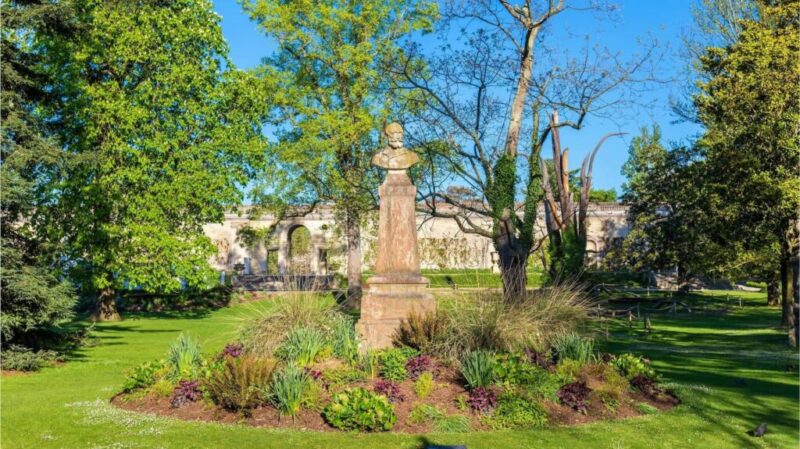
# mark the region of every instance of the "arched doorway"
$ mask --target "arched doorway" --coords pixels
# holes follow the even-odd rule
[[[313,248],[310,231],[303,225],[298,225],[289,230],[289,263],[288,270],[290,274],[299,275],[313,274],[314,272],[312,265]]]

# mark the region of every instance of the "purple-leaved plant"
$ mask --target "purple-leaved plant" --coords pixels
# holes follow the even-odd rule
[[[383,395],[387,397],[389,401],[395,403],[404,401],[405,398],[403,394],[400,392],[399,385],[391,381],[381,379],[375,382],[374,387],[374,391],[379,394]]]
[[[200,399],[201,395],[198,382],[194,381],[181,380],[175,388],[170,402],[172,407],[177,408],[182,406],[190,402],[194,402]]]
[[[579,412],[585,413],[587,409],[587,405],[586,401],[591,390],[586,384],[585,382],[574,382],[563,385],[557,392],[557,396],[562,403]]]
[[[240,343],[230,343],[225,346],[222,352],[222,356],[237,358],[242,355],[243,351],[243,345]]]
[[[467,403],[470,407],[472,409],[479,412],[484,413],[488,412],[495,408],[497,401],[497,396],[493,391],[487,388],[479,387],[470,391]]]
[[[433,366],[433,361],[428,355],[422,354],[423,355],[416,356],[409,359],[405,366],[408,373],[411,378],[416,380],[422,373],[432,370]]]

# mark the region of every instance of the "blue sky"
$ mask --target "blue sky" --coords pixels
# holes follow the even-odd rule
[[[681,43],[680,36],[692,23],[691,9],[695,0],[623,0],[617,2],[619,9],[609,18],[600,18],[592,13],[570,11],[559,16],[553,24],[552,37],[561,40],[566,47],[582,45],[584,35],[589,35],[592,43],[604,46],[623,55],[632,55],[639,50],[638,38],[649,36],[655,38],[666,52],[666,56],[658,63],[659,75],[665,78],[683,79],[679,76],[686,62],[679,57]],[[593,148],[601,136],[609,132],[628,132],[625,137],[608,140],[595,161],[594,188],[616,188],[619,193],[624,178],[619,172],[626,158],[629,143],[640,127],[658,123],[661,127],[666,143],[687,141],[700,131],[694,124],[674,123],[675,119],[670,110],[670,97],[679,95],[683,89],[682,82],[677,81],[661,84],[642,95],[642,103],[649,103],[648,107],[637,107],[615,119],[590,118],[584,128],[579,131],[562,132],[562,143],[571,149],[571,168],[577,168],[584,155]],[[244,14],[239,4],[233,0],[214,0],[215,9],[222,17],[222,30],[230,46],[230,56],[234,64],[241,68],[252,68],[259,64],[261,58],[273,51],[274,46]]]

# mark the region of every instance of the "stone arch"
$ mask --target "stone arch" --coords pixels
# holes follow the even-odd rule
[[[312,239],[312,235],[309,229],[305,225],[297,224],[290,227],[287,232],[288,254],[289,258],[288,263],[288,269],[289,273],[297,275],[313,274],[317,271],[314,265],[315,253],[316,249]]]

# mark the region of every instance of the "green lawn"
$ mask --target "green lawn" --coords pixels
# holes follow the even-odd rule
[[[763,294],[747,294],[744,306],[723,317],[652,316],[653,334],[647,337],[640,330],[614,326],[608,343],[602,336],[598,342],[616,351],[637,351],[652,357],[655,366],[668,381],[678,383],[685,403],[671,412],[627,420],[544,430],[419,436],[415,435],[322,433],[295,431],[274,431],[247,427],[174,421],[146,415],[120,411],[108,405],[108,400],[121,386],[124,370],[144,361],[163,356],[171,342],[183,331],[200,337],[206,351],[216,351],[235,337],[237,325],[269,303],[239,305],[205,314],[187,315],[137,315],[119,323],[98,325],[95,333],[99,343],[76,352],[66,365],[30,375],[2,378],[2,448],[9,448],[321,448],[421,448],[428,441],[440,444],[466,443],[469,448],[749,448],[796,448],[798,444],[798,375],[785,367],[798,364],[797,355],[786,348],[783,333],[772,327],[778,320],[779,310],[763,307]],[[745,432],[765,420],[770,427],[765,439],[751,438]]]

